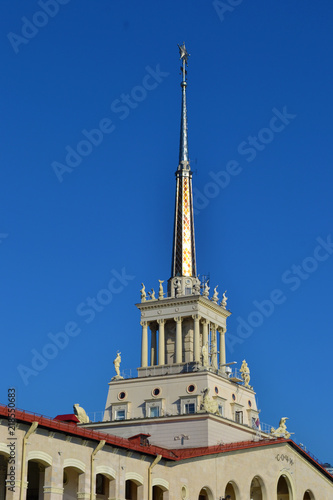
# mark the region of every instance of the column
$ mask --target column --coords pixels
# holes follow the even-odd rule
[[[80,500],[90,500],[91,496],[90,495],[90,473],[80,473],[78,477],[78,486],[77,499]]]
[[[150,323],[151,337],[151,352],[150,365],[153,366],[157,364],[157,338],[156,340],[157,333],[156,335],[157,329],[157,325],[153,323],[151,325]]]
[[[199,315],[193,315],[192,317],[194,320],[194,344],[193,361],[196,362],[200,362],[200,325],[199,320],[200,322],[201,316]]]
[[[218,330],[220,334],[220,366],[223,365],[227,364],[226,363],[226,359],[225,340],[225,331],[227,331],[223,328],[221,326]],[[225,366],[223,366],[221,370],[225,371]]]
[[[181,317],[177,317],[173,319],[176,321],[176,332],[175,353],[175,363],[180,364],[178,363],[182,363],[182,319]]]
[[[208,353],[209,355],[208,336],[208,327],[209,325],[208,320],[204,319],[202,320],[203,328],[202,348],[202,362],[203,366],[209,366],[209,358]]]
[[[218,368],[218,363],[217,340],[217,331],[216,333],[217,326],[213,323],[211,323],[211,365],[213,369],[217,370]]]
[[[158,320],[157,320],[159,327],[159,336],[158,357],[158,365],[164,365],[165,363],[165,324],[166,320],[164,319],[160,319]]]
[[[61,500],[63,497],[64,488],[63,487],[63,472],[62,468],[55,468],[51,466],[45,468],[45,477],[43,491],[43,500]]]
[[[141,321],[142,331],[142,337],[141,358],[141,367],[147,367],[148,365],[148,322],[146,321]]]

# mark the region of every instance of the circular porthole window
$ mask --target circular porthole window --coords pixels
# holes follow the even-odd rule
[[[152,396],[155,397],[159,397],[161,393],[161,389],[158,387],[157,387],[153,389],[152,392]]]
[[[124,391],[122,391],[118,393],[118,400],[122,400],[126,399],[127,395],[128,394]]]
[[[247,406],[252,407],[252,403],[249,399],[248,404],[249,405]]]
[[[188,394],[189,392],[190,394],[195,392],[197,388],[195,384],[192,384],[188,385],[186,391],[187,389]]]
[[[236,398],[235,394],[232,394],[232,398],[234,402],[236,399]]]
[[[183,500],[187,500],[188,498],[188,489],[186,485],[183,485],[181,491],[181,499]]]
[[[215,386],[215,393],[218,394],[219,392],[219,390],[217,386]]]

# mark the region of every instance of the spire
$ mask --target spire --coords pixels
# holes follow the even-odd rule
[[[180,136],[179,157],[179,165],[178,170],[186,165],[189,170],[188,140],[187,133],[187,119],[186,96],[186,89],[187,85],[186,78],[187,70],[186,72],[186,67],[188,63],[188,59],[189,55],[186,49],[184,42],[182,46],[178,45],[180,53],[180,58],[182,61],[182,80],[181,84],[182,90],[182,99],[181,122]]]
[[[185,43],[181,46],[178,45],[182,62],[182,83],[181,81],[182,93],[181,124],[180,134],[179,163],[176,173],[176,196],[175,211],[173,252],[171,277],[196,277],[195,247],[194,232],[193,206],[192,187],[192,173],[190,169],[188,150],[187,123],[186,92],[187,83],[186,80],[186,68],[189,55],[186,50]]]

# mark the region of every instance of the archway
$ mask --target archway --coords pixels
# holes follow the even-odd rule
[[[213,494],[212,493],[210,489],[206,486],[203,488],[202,488],[199,494],[198,500],[214,500]]]
[[[257,476],[252,479],[252,480],[250,488],[250,496],[251,500],[264,500],[264,489],[262,479]]]
[[[280,500],[293,500],[291,486],[288,478],[284,475],[280,476],[280,477],[278,481],[277,488],[277,499]]]
[[[116,481],[115,479],[116,473],[112,467],[103,465],[105,466],[98,466],[96,469],[95,486],[96,500],[108,500],[108,498],[115,498],[116,494]]]
[[[163,500],[164,491],[163,490],[160,486],[153,486],[153,500]]]
[[[229,482],[226,487],[225,491],[224,498],[228,500],[237,500],[237,497],[238,489],[234,483],[233,482]]]
[[[64,489],[63,494],[63,498],[77,498],[79,491],[79,476],[84,473],[77,468],[73,466],[68,466],[63,469],[63,487]]]
[[[313,494],[310,490],[308,490],[304,493],[303,500],[315,500],[315,498]]]
[[[41,463],[34,461],[28,461],[28,469],[27,480],[28,484],[26,496],[26,500],[38,500],[39,498],[43,498],[43,491],[45,471],[45,467]]]
[[[10,477],[7,476],[8,465],[9,455],[5,454],[0,454],[0,500],[5,500],[6,498],[6,491],[7,489],[6,484],[6,480],[10,480]],[[13,480],[15,480],[15,476],[13,476]]]

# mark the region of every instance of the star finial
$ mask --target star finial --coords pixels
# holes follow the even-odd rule
[[[183,45],[180,45],[178,44],[180,56],[180,59],[184,61],[187,66],[188,63],[188,58],[190,55],[187,51],[185,46],[185,42],[183,42]]]

